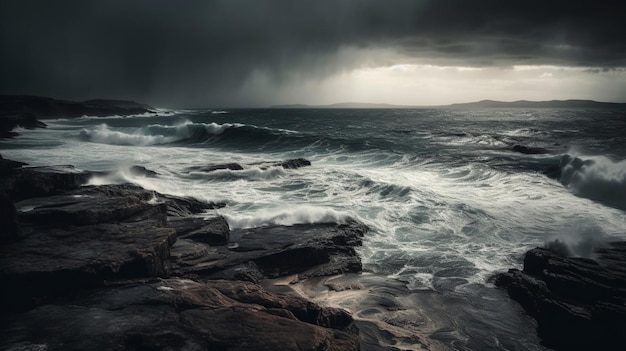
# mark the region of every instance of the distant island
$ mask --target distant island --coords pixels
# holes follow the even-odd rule
[[[12,130],[18,127],[30,129],[39,128],[45,128],[46,124],[40,120],[63,118],[75,118],[87,115],[101,117],[115,115],[123,116],[147,113],[155,113],[155,109],[147,105],[138,103],[133,101],[96,99],[78,102],[54,99],[45,97],[17,95],[0,95],[0,138],[9,138],[19,135]]]
[[[368,103],[350,102],[322,105],[288,104],[290,105],[276,105],[269,107],[275,109],[333,109],[337,108],[358,109],[400,109],[423,108],[626,108],[626,103],[601,102],[590,100],[565,100],[533,101],[521,100],[508,102],[489,100],[483,100],[476,102],[451,104],[447,105],[424,106],[414,105],[400,105],[377,103]]]

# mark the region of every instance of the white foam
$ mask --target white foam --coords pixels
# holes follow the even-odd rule
[[[626,207],[626,160],[619,161],[615,161],[603,156],[573,156],[567,155],[562,158],[561,173],[561,183],[573,192],[578,195],[612,203]]]
[[[170,143],[177,139],[173,137],[168,137],[161,135],[154,135],[132,134],[126,133],[124,132],[111,130],[106,124],[102,124],[94,129],[83,129],[80,133],[82,136],[87,137],[90,141],[103,144],[124,145],[134,145],[141,146]]]
[[[172,125],[168,125],[154,124],[132,130],[126,129],[122,131],[113,129],[105,123],[91,129],[84,129],[80,132],[81,136],[88,138],[90,141],[103,144],[144,146],[165,144],[187,139],[193,137],[194,133],[194,128],[204,128],[208,135],[218,135],[222,133],[227,129],[233,127],[239,127],[242,125],[236,124],[218,124],[213,122],[208,124],[197,124],[185,119],[185,121]]]
[[[349,215],[344,212],[339,211],[329,208],[305,205],[297,205],[285,209],[284,207],[278,208],[265,208],[254,211],[250,214],[224,214],[231,228],[242,229],[262,226],[279,225],[289,226],[299,224],[328,223],[344,223],[349,219]]]

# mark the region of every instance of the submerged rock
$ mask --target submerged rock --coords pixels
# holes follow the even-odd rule
[[[261,169],[266,169],[270,167],[281,167],[285,169],[295,169],[311,165],[310,161],[303,158],[299,158],[276,162],[261,162],[249,164],[255,166],[260,166]],[[237,163],[226,163],[222,164],[214,164],[206,166],[198,166],[188,167],[186,171],[193,172],[191,171],[204,172],[212,172],[220,170],[232,170],[237,171],[246,169],[241,164]]]
[[[195,166],[187,168],[188,171],[209,172],[211,172],[219,170],[242,170],[244,169],[240,164],[236,163],[227,163],[225,164],[217,164],[205,166]]]
[[[523,154],[545,154],[549,153],[549,151],[543,148],[529,147],[517,144],[516,146],[515,144],[512,150]]]
[[[626,271],[626,242],[618,242],[597,250],[597,260],[561,256],[550,250],[539,248],[529,251],[524,258],[524,271],[513,269],[497,277],[496,284],[506,288],[512,298],[520,303],[528,313],[538,321],[538,333],[548,347],[561,350],[586,349],[611,349],[616,345],[623,345],[626,341]]]
[[[286,169],[295,169],[311,165],[310,161],[303,158],[299,158],[297,159],[293,159],[281,162],[282,163],[276,164],[281,166]]]

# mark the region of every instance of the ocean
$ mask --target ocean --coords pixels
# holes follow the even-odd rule
[[[69,164],[83,170],[116,172],[92,178],[89,184],[132,183],[160,192],[228,204],[207,214],[224,216],[233,230],[260,226],[359,220],[371,228],[359,250],[365,273],[349,278],[352,288],[329,292],[311,282],[298,290],[316,301],[346,308],[374,335],[371,342],[406,349],[492,349],[541,350],[533,322],[519,306],[493,285],[495,274],[520,267],[526,250],[558,241],[565,245],[573,256],[593,257],[592,248],[612,240],[626,240],[626,111],[618,109],[292,109],[160,110],[155,114],[47,120],[47,129],[18,130],[20,137],[0,140],[1,156],[35,165]],[[271,162],[305,157],[313,165],[295,169],[268,166]],[[244,169],[203,172],[199,167],[237,162]],[[158,178],[146,178],[129,171],[136,164],[157,172]]]

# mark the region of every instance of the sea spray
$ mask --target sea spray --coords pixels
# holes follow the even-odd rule
[[[620,208],[626,208],[626,160],[619,161],[615,161],[603,156],[572,156],[568,154],[563,156],[561,160],[561,171],[560,182],[577,195],[612,204]]]
[[[579,221],[568,224],[562,232],[553,234],[548,237],[544,246],[549,249],[564,257],[575,257],[594,258],[594,250],[605,245],[606,241],[604,232],[600,226],[588,221]]]
[[[225,216],[231,228],[238,229],[244,229],[263,226],[280,225],[289,226],[299,224],[330,223],[345,223],[351,218],[347,213],[328,208],[304,205],[300,205],[287,208],[266,208],[253,211],[248,215],[240,215],[226,214]]]

